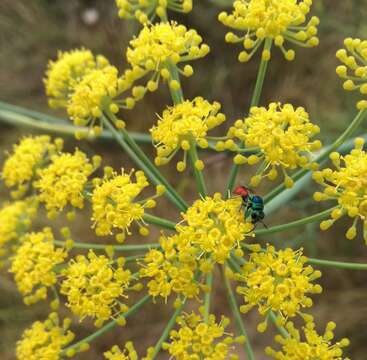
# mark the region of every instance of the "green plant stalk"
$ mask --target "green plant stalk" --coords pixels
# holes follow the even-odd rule
[[[204,320],[207,324],[209,320],[210,308],[211,300],[211,296],[213,284],[213,271],[212,271],[208,273],[206,277],[206,284],[208,292],[205,293],[204,300]]]
[[[257,78],[254,90],[250,104],[250,108],[259,105],[260,100],[263,87],[266,74],[269,61],[264,61],[262,58],[258,71]],[[226,192],[227,193],[233,189],[235,183],[239,168],[238,164],[233,164],[231,169]],[[272,39],[266,39],[264,45],[264,50],[271,50],[272,43]]]
[[[118,319],[111,321],[102,327],[92,334],[88,336],[74,344],[62,350],[61,356],[65,355],[67,351],[74,349],[76,350],[84,343],[89,343],[105,333],[112,329],[117,325],[117,321],[122,318],[127,318],[135,313],[142,307],[151,299],[151,295],[147,295],[142,298],[136,303],[125,313],[119,316]]]
[[[157,177],[156,173],[152,171],[151,167],[146,164],[138,155],[127,143],[124,139],[122,135],[118,132],[106,117],[103,114],[101,118],[103,123],[109,130],[112,134],[117,142],[122,148],[129,156],[149,178],[155,185],[163,184],[166,188],[165,194],[181,211],[185,211],[187,207],[184,202],[169,183],[162,177],[164,180],[159,177]]]
[[[367,270],[367,264],[359,263],[345,262],[326,260],[313,258],[309,258],[308,257],[307,262],[314,265],[329,267],[344,269],[355,270]]]
[[[135,245],[121,245],[101,244],[89,243],[77,242],[73,242],[73,248],[80,249],[84,249],[105,250],[107,246],[108,247],[112,247],[115,251],[138,251],[154,249],[160,248],[160,244],[156,243],[152,243]],[[54,245],[66,247],[66,243],[65,241],[55,240]]]
[[[177,317],[180,315],[185,305],[185,301],[183,301],[183,303],[177,308],[168,322],[161,336],[156,344],[154,348],[154,350],[150,358],[152,360],[156,358],[160,351],[164,342],[168,337],[171,330],[174,326],[176,322]]]
[[[223,268],[222,274],[227,293],[228,302],[230,306],[233,315],[235,319],[238,330],[241,334],[241,335],[245,336],[246,340],[244,344],[244,348],[246,352],[247,356],[249,360],[255,360],[255,358],[250,341],[248,337],[247,332],[242,319],[240,311],[239,311],[237,302],[235,297],[231,288],[231,286],[227,277],[225,274],[225,268]]]
[[[319,155],[315,157],[314,161],[320,163],[326,160],[330,153],[337,150],[338,148],[342,146],[344,142],[350,138],[355,131],[361,124],[367,115],[367,109],[358,112],[356,116],[345,131],[329,146],[325,147],[321,150]],[[264,197],[265,204],[270,201],[286,189],[286,188],[283,182]],[[295,182],[299,180],[312,170],[302,169],[297,172],[290,177],[295,181]]]
[[[170,230],[175,230],[176,225],[177,224],[173,222],[166,219],[162,218],[149,214],[145,214],[143,217],[143,220],[148,223],[151,224],[156,225],[163,228]]]
[[[272,310],[271,309],[268,313],[269,317],[281,335],[286,338],[289,337],[289,334],[287,330],[282,326],[281,326],[277,323],[277,319],[276,316]]]
[[[318,221],[323,219],[327,217],[336,207],[331,208],[316,214],[306,217],[302,219],[298,220],[288,223],[271,227],[266,229],[261,229],[254,232],[256,236],[262,235],[266,235],[280,232],[284,231],[303,225]]]

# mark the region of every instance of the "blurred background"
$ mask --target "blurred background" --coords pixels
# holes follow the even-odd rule
[[[132,36],[139,31],[139,24],[118,19],[114,0],[95,1],[81,0],[0,0],[0,100],[65,118],[65,113],[48,109],[42,81],[48,60],[56,58],[57,50],[85,47],[108,57],[113,64],[123,70],[126,65],[124,50]],[[320,46],[313,49],[296,48],[296,60],[291,63],[285,61],[279,51],[273,51],[261,102],[264,105],[271,101],[290,102],[295,105],[305,107],[313,121],[321,127],[321,138],[327,144],[342,132],[356,114],[354,94],[343,92],[340,81],[335,74],[336,61],[335,53],[347,36],[367,38],[367,0],[315,0],[312,13],[320,17]],[[243,65],[236,60],[240,47],[224,43],[225,27],[216,20],[217,14],[233,2],[227,0],[194,0],[194,12],[181,17],[171,13],[171,17],[198,31],[212,50],[207,57],[193,63],[195,74],[192,78],[182,80],[185,97],[190,99],[198,95],[221,102],[223,109],[229,120],[220,133],[233,121],[246,113],[255,82],[259,57]],[[348,337],[352,340],[347,354],[351,359],[366,360],[367,340],[367,277],[363,272],[323,268],[321,283],[324,288],[323,295],[314,297],[315,305],[312,311],[322,332],[327,321],[337,322],[336,338]],[[278,247],[291,246],[304,246],[306,255],[323,258],[367,262],[366,246],[360,236],[351,243],[343,237],[349,222],[341,219],[331,230],[321,233],[316,224],[261,240],[275,243]],[[50,311],[43,302],[28,308],[24,305],[11,277],[4,268],[0,274],[0,360],[14,359],[15,344],[24,329],[37,319],[44,319]],[[121,344],[130,339],[134,340],[140,353],[157,341],[172,309],[158,304],[149,306],[128,321],[128,328],[118,329],[94,342],[90,351],[75,357],[81,359],[102,359],[102,354],[114,344]],[[168,92],[163,85],[156,93],[147,95],[133,111],[120,114],[126,121],[128,130],[147,132],[170,100]],[[294,199],[266,220],[267,225],[282,224],[327,208],[328,204],[315,204],[312,199],[314,185],[309,185]],[[129,168],[134,166],[113,142],[77,142],[70,137],[66,139],[66,148],[71,150],[77,146],[91,154],[100,153],[106,165]],[[210,193],[224,190],[231,162],[224,156],[213,153],[204,153]],[[245,319],[257,358],[265,360],[264,347],[273,343],[272,329],[264,334],[256,333],[257,316],[254,309]],[[196,197],[193,177],[177,173],[172,165],[161,169],[190,204]],[[5,153],[22,135],[32,133],[29,129],[16,128],[0,121],[0,158],[3,163]],[[88,214],[80,214],[72,227],[74,238],[80,241],[96,241],[87,219]],[[229,315],[224,291],[218,280],[214,290],[213,313]],[[165,199],[161,199],[155,214],[175,221],[179,216]],[[87,321],[81,324],[74,322],[80,339],[93,331],[93,325]],[[159,233],[153,230],[149,239],[131,238],[126,242],[156,241]],[[252,171],[246,167],[240,174],[238,181],[245,184]],[[8,199],[8,193],[2,186],[0,194],[2,203]],[[44,217],[40,216],[36,223],[36,230],[46,224]],[[267,184],[256,191],[263,196],[271,187]],[[51,225],[56,229],[66,221],[61,217]],[[153,158],[153,148],[147,145],[144,150]],[[246,356],[238,349],[241,359]]]

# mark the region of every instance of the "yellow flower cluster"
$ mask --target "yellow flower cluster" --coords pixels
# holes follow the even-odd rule
[[[122,170],[120,175],[114,172],[105,175],[104,179],[94,179],[94,183],[95,187],[91,197],[93,211],[92,218],[97,235],[102,236],[112,234],[112,229],[117,229],[123,232],[115,236],[118,241],[123,242],[125,237],[125,233],[131,234],[130,229],[133,222],[137,223],[140,229],[141,235],[148,235],[148,229],[142,225],[145,208],[152,208],[156,206],[155,197],[161,195],[165,190],[162,185],[157,186],[156,191],[156,196],[151,197],[144,200],[135,201],[135,198],[140,195],[144,188],[148,187],[149,183],[145,175],[142,171],[135,171],[136,182],[132,182],[132,171],[129,175]]]
[[[109,65],[99,69],[93,70],[84,76],[82,80],[75,86],[69,100],[67,107],[68,114],[75,125],[88,126],[92,127],[95,135],[99,135],[101,133],[102,129],[99,123],[99,118],[103,115],[103,111],[111,111],[115,113],[119,111],[119,106],[111,100],[118,95],[119,86],[118,85],[118,71],[116,67]]]
[[[319,45],[319,40],[317,37],[317,26],[320,20],[316,17],[312,17],[309,22],[305,25],[306,17],[309,12],[312,4],[312,0],[236,0],[233,4],[233,11],[231,15],[225,12],[220,13],[218,17],[219,21],[241,34],[237,35],[232,32],[228,32],[225,38],[228,43],[242,43],[245,50],[239,53],[239,61],[244,62],[249,61],[265,39],[271,40],[283,53],[285,58],[290,61],[295,58],[295,54],[294,50],[286,50],[283,43],[287,42],[304,47],[313,47]],[[265,61],[270,60],[271,55],[270,48],[263,51],[262,57]]]
[[[351,360],[348,358],[343,358],[343,348],[349,345],[349,340],[345,338],[333,344],[332,341],[334,337],[334,330],[336,326],[334,322],[329,322],[326,327],[325,331],[323,335],[319,335],[315,329],[315,323],[310,319],[303,328],[303,340],[299,330],[296,329],[291,321],[287,323],[286,328],[289,334],[286,338],[278,334],[275,338],[276,342],[281,345],[281,351],[276,351],[270,347],[265,348],[266,354],[277,360],[315,360]]]
[[[135,102],[143,97],[147,90],[154,91],[157,89],[161,77],[165,80],[169,82],[170,87],[177,91],[180,87],[179,82],[171,77],[171,68],[177,66],[178,64],[204,57],[209,51],[208,45],[202,43],[202,37],[194,30],[187,30],[187,28],[174,22],[164,22],[151,25],[146,23],[138,36],[132,40],[126,54],[127,60],[131,67],[125,72],[120,80],[121,91],[129,88],[138,80],[150,73],[154,73],[144,86],[134,86],[132,90],[132,97],[126,99],[127,106],[131,108],[134,106]],[[190,76],[194,73],[191,65],[185,65],[183,69],[178,69],[180,73],[186,76]]]
[[[79,208],[83,208],[84,200],[83,191],[88,180],[88,178],[100,164],[101,159],[97,156],[93,157],[93,165],[89,160],[85,154],[79,150],[75,150],[74,154],[66,153],[62,153],[56,154],[51,157],[51,163],[46,167],[38,171],[38,179],[34,182],[34,186],[39,192],[39,200],[44,203],[50,215],[62,209],[69,204],[73,207]]]
[[[116,0],[116,4],[119,9],[119,17],[128,19],[135,18],[141,23],[143,24],[153,20],[156,15],[162,18],[166,16],[167,9],[174,11],[186,13],[190,12],[192,9],[192,0]]]
[[[163,348],[169,352],[171,359],[182,360],[195,359],[218,360],[225,360],[227,359],[236,360],[240,358],[232,352],[234,343],[242,343],[245,341],[244,337],[235,338],[230,334],[228,334],[225,330],[229,323],[229,319],[223,316],[218,324],[214,315],[209,315],[208,322],[205,322],[201,316],[193,312],[189,314],[178,317],[177,322],[180,327],[178,330],[172,330],[170,333],[170,342],[163,343]]]
[[[20,292],[24,297],[24,302],[28,305],[36,302],[47,297],[47,289],[57,283],[57,274],[55,270],[55,266],[62,263],[68,254],[64,249],[55,247],[54,242],[54,238],[50,228],[45,228],[42,232],[32,233],[28,233],[23,236],[21,240],[21,244],[14,255],[11,259],[11,266],[9,271],[14,274],[15,281]]]
[[[122,352],[121,350],[117,345],[113,346],[110,351],[105,352],[104,355],[105,359],[110,360],[138,360],[138,356],[136,351],[135,350],[132,342],[128,342],[125,344],[125,348]]]
[[[348,38],[344,40],[345,49],[337,50],[336,57],[344,64],[336,67],[336,72],[340,78],[344,80],[343,88],[348,91],[357,90],[366,98],[357,103],[357,108],[361,110],[363,109],[367,109],[367,40]]]
[[[282,321],[282,317],[286,318],[301,314],[301,310],[312,306],[312,300],[306,295],[321,293],[322,289],[320,285],[311,283],[322,275],[320,271],[314,271],[311,266],[305,266],[307,258],[302,255],[302,250],[294,251],[289,248],[284,250],[276,251],[274,247],[268,245],[265,252],[253,252],[250,257],[249,261],[242,266],[242,273],[236,276],[238,280],[245,284],[237,288],[237,292],[244,296],[244,304],[240,308],[241,312],[246,313],[257,305],[260,314],[267,316],[269,309],[279,313],[279,321]],[[258,325],[258,330],[261,332],[265,331],[267,326],[267,319]]]
[[[13,146],[13,153],[9,154],[4,164],[1,177],[4,181],[6,186],[11,187],[18,186],[18,191],[13,193],[17,197],[22,196],[28,189],[29,184],[33,179],[36,174],[37,168],[41,166],[43,162],[49,154],[51,154],[56,150],[60,150],[62,147],[62,139],[56,139],[54,144],[51,143],[49,136],[38,136],[34,137],[30,136],[24,138],[17,144]]]
[[[313,198],[317,201],[333,200],[338,202],[337,207],[331,212],[331,219],[322,221],[320,225],[321,229],[325,230],[332,226],[337,219],[345,214],[354,219],[353,223],[346,233],[347,239],[354,239],[357,234],[357,223],[359,218],[363,221],[364,239],[367,244],[367,184],[366,180],[367,172],[367,153],[363,150],[364,142],[364,138],[355,138],[355,147],[348,155],[343,156],[336,152],[330,153],[330,158],[336,169],[335,170],[328,168],[313,173],[313,179],[318,183],[324,187],[323,192],[316,192]]]
[[[74,334],[69,330],[68,330],[72,320],[66,318],[61,325],[57,313],[51,313],[48,318],[43,322],[38,321],[34,322],[32,326],[23,332],[22,339],[18,341],[16,348],[16,355],[18,360],[39,360],[43,359],[52,360],[59,360],[63,349],[74,339]]]
[[[193,146],[197,144],[202,148],[208,148],[207,132],[225,121],[225,115],[218,112],[220,108],[220,104],[216,102],[212,104],[200,97],[196,97],[194,100],[181,103],[167,109],[163,113],[156,126],[153,126],[150,131],[157,150],[157,156],[154,161],[158,165],[165,165],[181,148],[184,152],[184,160],[177,163],[177,169],[182,172],[186,167],[186,152]],[[195,166],[202,170],[203,164],[199,159]]]
[[[88,256],[79,255],[69,263],[68,267],[62,270],[62,273],[65,278],[62,282],[60,292],[67,297],[67,305],[73,313],[83,319],[88,316],[96,318],[95,325],[100,326],[105,321],[126,309],[126,305],[122,305],[118,306],[118,299],[122,297],[127,297],[126,292],[129,286],[131,275],[131,271],[123,269],[124,259],[119,257],[116,269],[113,265],[113,261],[103,255],[96,255],[93,251],[89,251]]]
[[[237,165],[247,163],[251,165],[257,163],[261,160],[265,160],[260,173],[251,178],[251,186],[257,186],[264,176],[272,180],[276,179],[278,175],[277,167],[280,167],[284,175],[286,187],[293,187],[293,180],[287,175],[287,171],[299,168],[314,168],[318,165],[310,160],[310,152],[318,149],[322,146],[319,140],[311,141],[312,137],[319,133],[319,127],[310,122],[308,113],[301,107],[295,108],[290,104],[271,103],[267,109],[264,107],[252,107],[249,116],[243,120],[237,120],[234,125],[228,132],[229,137],[241,140],[247,147],[255,147],[259,148],[259,154],[251,155],[248,157],[239,154],[233,159]]]
[[[100,55],[95,57],[90,50],[82,49],[78,49],[67,52],[58,52],[58,57],[56,61],[50,61],[47,68],[44,81],[46,89],[46,93],[49,98],[49,105],[52,107],[66,107],[68,103],[69,97],[74,90],[74,88],[86,74],[96,69],[101,69],[109,64],[107,59]]]

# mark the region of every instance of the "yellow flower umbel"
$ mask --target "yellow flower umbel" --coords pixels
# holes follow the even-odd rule
[[[298,314],[302,314],[301,310],[312,306],[312,301],[307,294],[316,294],[321,293],[322,289],[320,285],[311,283],[321,276],[321,272],[313,270],[312,266],[305,266],[307,259],[302,253],[302,249],[295,251],[289,248],[284,250],[276,251],[274,247],[268,245],[265,252],[253,252],[250,257],[249,261],[243,265],[241,274],[236,275],[237,280],[245,284],[237,288],[237,292],[244,296],[244,304],[240,308],[241,312],[246,313],[257,305],[260,314],[266,316],[266,320],[258,325],[258,330],[261,332],[265,331],[267,326],[267,317],[270,310],[274,311],[279,314],[278,321],[280,322],[289,317],[293,317]]]
[[[125,349],[121,351],[121,349],[116,345],[112,347],[110,351],[105,352],[104,355],[105,359],[110,360],[138,360],[138,356],[136,351],[135,350],[132,342],[127,342],[125,345]]]
[[[213,128],[220,125],[225,119],[225,115],[218,112],[220,108],[220,104],[216,102],[212,104],[200,97],[196,97],[194,100],[181,103],[169,108],[163,112],[162,117],[159,118],[157,125],[152,127],[150,131],[157,150],[157,156],[155,160],[156,165],[161,165],[165,164],[172,159],[175,154],[181,149],[184,151],[184,160],[177,163],[177,169],[182,172],[186,167],[186,155],[191,146],[197,144],[202,148],[208,148],[207,132]],[[202,161],[198,160],[198,163],[194,165],[202,169]]]
[[[192,312],[191,314],[186,314],[177,318],[177,322],[180,327],[178,330],[171,330],[169,338],[170,342],[165,342],[162,347],[170,353],[170,359],[174,359],[178,360],[189,359],[222,360],[230,359],[235,360],[240,358],[233,353],[234,343],[242,343],[246,340],[242,337],[235,338],[225,330],[229,323],[229,319],[223,316],[218,324],[214,315],[209,315],[208,322],[205,322],[201,316]]]
[[[313,173],[313,179],[324,187],[323,192],[316,192],[313,198],[317,201],[323,201],[328,200],[337,201],[338,205],[331,213],[331,219],[322,221],[320,225],[321,229],[325,230],[332,226],[334,222],[342,216],[347,215],[354,219],[352,225],[346,233],[347,239],[355,239],[357,232],[357,223],[360,218],[363,221],[364,239],[367,243],[367,170],[367,153],[363,150],[364,142],[364,138],[355,138],[355,147],[348,155],[343,156],[336,152],[330,153],[330,158],[336,170],[328,168]]]
[[[202,286],[194,277],[197,269],[197,264],[196,260],[197,254],[197,250],[189,245],[184,237],[179,235],[168,237],[162,236],[159,242],[161,246],[162,250],[151,249],[145,256],[140,271],[140,277],[152,279],[148,282],[148,291],[151,296],[155,297],[160,296],[166,300],[173,293],[189,298],[197,297]]]
[[[344,64],[337,67],[336,72],[340,78],[344,80],[343,87],[346,91],[358,90],[365,98],[357,103],[357,108],[361,110],[367,109],[367,40],[366,40],[348,38],[344,40],[345,49],[337,50],[336,57]]]
[[[74,90],[74,88],[81,80],[85,75],[96,69],[101,69],[110,64],[105,57],[99,55],[95,57],[90,50],[82,49],[77,49],[66,52],[58,52],[58,57],[56,61],[50,61],[48,65],[44,82],[46,89],[46,93],[49,98],[49,103],[50,107],[66,107],[70,96]]]
[[[119,9],[119,17],[123,18],[128,19],[136,18],[139,22],[143,24],[153,20],[157,14],[160,18],[166,16],[167,9],[181,13],[189,13],[192,9],[192,0],[116,0],[116,4]]]
[[[171,77],[171,69],[177,67],[179,72],[185,76],[190,76],[194,73],[191,65],[185,65],[181,70],[178,65],[186,62],[204,57],[209,51],[208,45],[202,43],[202,37],[194,30],[187,30],[187,28],[174,22],[165,22],[152,25],[146,23],[137,37],[130,41],[130,46],[126,51],[127,60],[131,68],[125,72],[119,82],[122,91],[129,88],[138,80],[151,73],[153,74],[144,86],[134,86],[132,90],[132,97],[126,98],[126,103],[129,108],[133,107],[136,101],[141,99],[147,90],[154,91],[158,88],[159,82],[161,77],[168,82],[172,89],[177,90],[180,88],[179,82]]]
[[[301,107],[295,108],[290,104],[271,103],[267,109],[264,107],[252,107],[249,116],[243,120],[237,120],[234,126],[229,129],[228,136],[242,141],[246,147],[254,147],[259,148],[259,153],[246,157],[240,154],[235,156],[234,162],[239,165],[245,163],[252,165],[257,163],[263,159],[263,164],[260,172],[251,178],[251,186],[257,186],[265,176],[272,180],[276,179],[278,175],[277,168],[281,168],[285,179],[284,182],[287,187],[293,187],[293,180],[288,176],[287,172],[299,168],[304,168],[308,169],[317,167],[317,164],[311,161],[310,156],[312,151],[317,150],[321,147],[321,142],[318,140],[311,141],[311,138],[318,134],[320,130],[318,126],[310,122],[308,113]]]
[[[95,186],[91,198],[93,211],[92,220],[97,235],[101,236],[113,234],[113,229],[117,229],[122,232],[115,237],[118,241],[122,242],[126,234],[131,234],[130,229],[133,222],[137,223],[140,229],[141,235],[148,235],[148,229],[142,225],[144,213],[146,208],[152,208],[156,206],[155,197],[161,195],[164,191],[164,186],[157,186],[155,196],[142,200],[138,201],[134,199],[139,196],[143,189],[150,185],[145,175],[142,171],[136,171],[135,175],[136,183],[132,179],[132,172],[129,174],[123,172],[119,175],[111,170],[108,174],[106,173],[104,179],[94,179]]]
[[[57,274],[55,270],[55,266],[62,263],[68,254],[64,249],[55,247],[53,234],[49,228],[45,228],[42,232],[32,233],[28,233],[22,237],[21,244],[14,255],[11,259],[11,266],[9,271],[14,274],[15,281],[21,294],[24,296],[24,302],[29,305],[47,297],[47,289],[57,283]]]
[[[54,144],[51,143],[49,136],[38,136],[34,137],[30,136],[24,138],[17,144],[13,148],[13,153],[9,154],[4,164],[2,174],[1,172],[1,177],[4,181],[6,186],[11,187],[17,186],[18,190],[12,193],[16,197],[21,197],[27,190],[36,173],[37,168],[40,167],[48,154],[53,152],[62,148],[62,139],[56,139]]]
[[[61,352],[68,344],[72,342],[75,336],[69,329],[72,320],[66,318],[61,325],[57,314],[52,312],[44,322],[37,321],[33,323],[31,327],[25,330],[22,336],[22,339],[17,342],[16,351],[16,356],[18,360],[59,360],[61,357]]]
[[[274,340],[281,345],[281,350],[277,351],[268,346],[265,350],[267,355],[268,355],[275,359],[280,360],[290,359],[295,360],[349,360],[349,358],[343,358],[343,348],[349,345],[349,340],[345,338],[338,342],[332,343],[334,336],[334,330],[336,326],[334,322],[329,322],[326,327],[325,331],[323,335],[319,335],[315,329],[315,324],[312,320],[308,320],[303,328],[302,327],[303,337],[300,331],[295,328],[292,322],[287,323],[286,328],[290,336],[284,337],[277,335]]]
[[[126,292],[129,287],[131,276],[131,271],[123,269],[124,259],[120,257],[114,267],[114,261],[103,255],[97,255],[90,251],[87,256],[79,255],[73,260],[71,260],[67,268],[61,271],[65,278],[62,282],[60,292],[67,297],[67,305],[73,313],[82,319],[88,316],[96,319],[95,325],[100,326],[107,320],[118,315],[122,311],[126,311],[126,305],[118,304],[118,300],[122,297],[127,298]]]
[[[220,22],[236,31],[238,35],[228,31],[225,38],[228,43],[242,43],[245,50],[239,53],[239,61],[245,62],[251,59],[264,40],[268,39],[280,48],[286,59],[290,61],[295,58],[295,50],[287,50],[284,46],[285,42],[304,47],[313,47],[318,45],[319,41],[317,37],[317,26],[320,20],[314,16],[305,26],[306,17],[309,12],[312,4],[312,0],[236,0],[233,4],[233,12],[230,14],[223,12],[219,14],[218,18]],[[269,49],[264,49],[262,56],[263,60],[269,60],[271,56]]]
[[[230,256],[231,250],[238,249],[240,252],[240,244],[251,231],[254,224],[245,222],[243,211],[241,209],[242,200],[240,197],[223,200],[220,193],[215,193],[213,197],[208,196],[203,199],[195,201],[193,205],[183,214],[183,222],[176,225],[176,229],[191,246],[197,249],[197,254],[199,258],[199,262],[203,264],[210,263],[218,263],[223,264]]]
[[[76,149],[74,154],[66,153],[62,153],[56,154],[51,157],[51,163],[45,168],[38,171],[38,180],[34,182],[34,186],[39,192],[39,200],[45,204],[50,216],[52,216],[69,204],[73,207],[78,208],[83,208],[84,204],[84,197],[83,192],[88,181],[88,177],[92,174],[99,165],[101,160],[99,156],[93,157],[93,165],[84,153]]]

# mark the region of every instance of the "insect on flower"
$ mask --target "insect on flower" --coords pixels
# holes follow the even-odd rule
[[[245,208],[245,218],[251,215],[251,221],[255,226],[259,222],[267,227],[263,220],[265,216],[264,211],[264,205],[263,198],[260,196],[252,194],[252,190],[242,185],[239,185],[234,189],[233,194],[236,195],[241,196],[243,202],[241,206]]]

